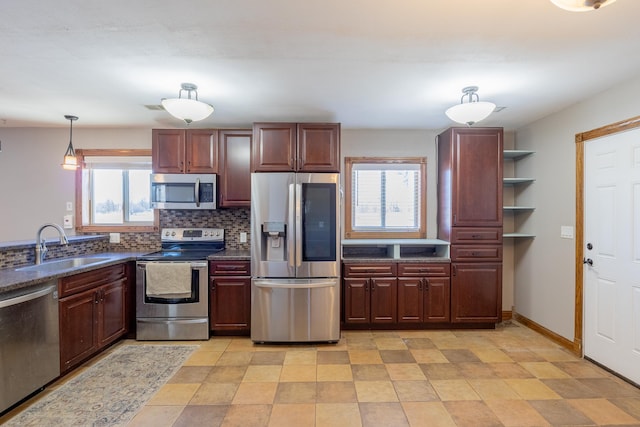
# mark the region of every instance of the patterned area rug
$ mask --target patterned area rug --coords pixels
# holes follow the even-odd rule
[[[126,425],[143,405],[169,380],[198,346],[132,345],[123,345],[76,377],[67,382],[11,419],[5,426],[117,426]]]

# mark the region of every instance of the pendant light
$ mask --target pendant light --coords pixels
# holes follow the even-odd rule
[[[64,118],[70,121],[70,137],[69,144],[66,151],[64,156],[64,160],[62,164],[63,169],[68,170],[74,170],[78,167],[76,155],[72,143],[72,127],[73,121],[78,120],[78,116],[66,115],[65,114]]]
[[[161,104],[165,110],[175,117],[185,121],[187,124],[204,119],[213,113],[214,110],[212,106],[198,100],[197,89],[197,85],[190,83],[182,83],[178,98],[162,99]],[[182,98],[182,92],[187,91],[187,98]],[[192,91],[194,94],[194,99],[192,99]]]
[[[617,0],[551,0],[552,3],[561,8],[569,11],[580,12],[595,10],[609,5],[615,2]]]
[[[462,89],[463,95],[461,98],[461,103],[447,109],[445,113],[450,119],[456,122],[470,126],[488,117],[493,112],[496,107],[496,105],[490,102],[480,102],[477,94],[478,88],[477,86],[469,86]],[[468,97],[467,102],[464,102],[466,97]]]

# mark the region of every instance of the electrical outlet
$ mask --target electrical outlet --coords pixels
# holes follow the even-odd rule
[[[120,233],[109,233],[109,242],[112,243],[120,243]]]
[[[240,239],[239,237],[240,243],[246,243],[247,241],[247,233],[245,232],[241,232],[240,235]]]

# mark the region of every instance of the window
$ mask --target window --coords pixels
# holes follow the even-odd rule
[[[76,152],[80,166],[76,175],[76,229],[80,231],[103,231],[145,231],[157,229],[158,222],[157,215],[150,206],[150,191],[151,155],[150,150],[78,150]]]
[[[426,238],[426,158],[345,158],[345,186],[346,192],[345,217],[345,238]]]

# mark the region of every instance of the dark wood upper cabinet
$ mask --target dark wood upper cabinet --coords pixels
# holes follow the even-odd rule
[[[200,130],[186,130],[186,173],[218,173],[218,165],[217,130],[213,129],[204,129]]]
[[[340,152],[340,124],[328,123],[330,124],[298,124],[297,129],[297,147],[298,151],[297,162],[297,170],[305,172],[339,172]]]
[[[185,143],[185,130],[152,129],[152,171],[155,173],[184,173]]]
[[[288,172],[292,171],[315,172],[340,172],[340,124],[334,123],[254,123],[253,129],[252,172]]]
[[[502,227],[503,205],[502,201],[503,179],[503,128],[450,128],[438,136],[438,232],[439,238],[450,241],[451,227]]]
[[[251,154],[252,132],[251,128],[242,130],[220,130],[218,134],[219,162],[219,207],[250,207],[251,185]]]
[[[296,125],[292,123],[254,123],[253,128],[252,171],[269,172],[284,172],[295,171],[296,145]]]
[[[154,173],[218,173],[218,168],[217,130],[211,129],[178,130],[171,129],[152,129],[152,169]]]

